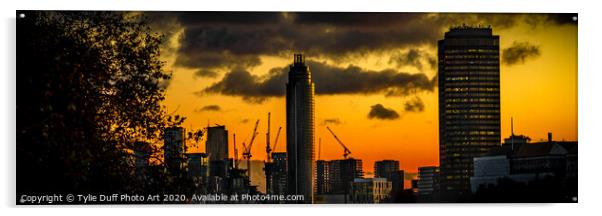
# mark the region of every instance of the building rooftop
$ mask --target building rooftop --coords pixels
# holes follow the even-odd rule
[[[519,149],[516,154],[516,156],[521,157],[531,157],[535,156],[554,155],[564,155],[568,153],[568,151],[561,145],[556,142],[540,142],[538,143],[534,143],[522,145]]]
[[[444,34],[446,38],[450,37],[459,36],[492,36],[492,29],[490,25],[485,26],[479,25],[475,25],[477,26],[463,24],[462,25],[454,26],[450,27],[449,31]]]
[[[501,145],[493,148],[485,155],[488,156],[497,156],[504,155],[509,156],[513,154],[512,146],[508,145]]]

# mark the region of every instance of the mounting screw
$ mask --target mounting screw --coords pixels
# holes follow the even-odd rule
[[[573,21],[577,21],[578,19],[578,17],[577,16],[573,16],[572,19]]]
[[[25,18],[26,17],[24,13],[20,13],[19,16],[19,18]]]

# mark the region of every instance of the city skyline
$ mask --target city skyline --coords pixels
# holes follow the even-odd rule
[[[383,74],[388,70],[415,76],[430,82],[435,77],[436,68],[432,67],[431,60],[436,58],[436,42],[450,26],[462,24],[445,19],[455,15],[464,17],[473,24],[492,25],[494,34],[500,35],[500,55],[504,62],[500,65],[501,97],[501,139],[510,136],[510,116],[515,120],[515,132],[529,136],[535,141],[545,140],[547,132],[553,132],[558,140],[577,140],[576,55],[576,27],[560,15],[533,14],[406,14],[398,17],[394,14],[378,13],[360,13],[352,15],[357,18],[327,21],[326,15],[302,16],[308,28],[322,30],[321,35],[338,28],[340,32],[350,31],[348,23],[357,22],[360,33],[375,32],[398,25],[420,30],[415,23],[423,22],[428,18],[439,21],[429,35],[436,39],[432,41],[407,42],[402,39],[392,42],[393,47],[379,44],[375,50],[347,49],[341,48],[341,54],[331,53],[319,55],[310,55],[318,48],[304,47],[311,70],[327,70],[334,73]],[[282,134],[286,133],[284,115],[285,99],[278,91],[270,89],[265,81],[278,81],[279,70],[286,69],[294,50],[278,54],[252,50],[247,54],[227,55],[213,50],[205,55],[218,53],[215,57],[217,62],[230,62],[231,66],[212,66],[208,64],[184,64],[184,59],[196,57],[199,61],[205,58],[192,55],[189,49],[194,49],[189,39],[195,30],[203,29],[210,35],[212,23],[224,23],[223,33],[225,37],[245,33],[253,35],[253,30],[239,32],[243,27],[268,16],[284,17],[290,21],[292,13],[249,13],[250,18],[246,23],[240,20],[240,16],[229,14],[194,26],[184,13],[171,16],[172,25],[166,25],[167,20],[154,26],[169,26],[167,55],[162,56],[173,73],[173,79],[169,84],[165,104],[169,112],[186,116],[185,127],[200,128],[210,124],[228,125],[229,130],[237,134],[240,143],[250,137],[254,121],[261,118],[263,122],[268,111],[272,113],[272,128],[283,127]],[[314,75],[316,86],[316,141],[321,138],[321,160],[342,159],[343,150],[325,128],[330,126],[352,151],[351,156],[364,160],[364,171],[372,173],[374,160],[390,159],[400,161],[400,168],[408,173],[416,173],[419,166],[438,165],[437,102],[436,86],[410,89],[391,89],[411,91],[400,96],[386,96],[386,89],[362,92],[353,88],[347,92],[336,89],[320,89],[321,83],[333,84],[327,75]],[[252,149],[255,161],[265,159],[265,137],[259,135]],[[226,91],[227,81],[245,77],[250,80],[240,83],[247,86]],[[251,57],[258,57],[261,63],[246,67],[232,63],[237,61],[237,57],[244,61]],[[379,16],[397,18],[383,24],[375,24],[370,21]],[[285,152],[286,140],[282,135],[274,152]],[[245,53],[235,47],[222,44],[224,49],[232,52]],[[248,48],[251,40],[231,39]],[[266,21],[258,29],[271,29],[272,22]],[[204,152],[201,144],[191,148],[191,152]],[[535,113],[529,111],[543,106],[548,109]],[[400,36],[411,37],[412,33],[394,32]],[[260,123],[259,132],[265,133],[266,125]],[[377,25],[367,31],[366,24]],[[256,92],[243,88],[259,88]],[[160,16],[151,14],[151,24],[153,19]]]
[[[51,180],[18,189],[22,204],[28,200],[27,192],[92,191],[144,193],[133,200],[127,195],[100,202],[175,203],[384,203],[465,202],[577,202],[577,60],[576,52],[577,16],[573,14],[508,14],[268,12],[95,12],[30,11],[19,13],[20,34],[32,43],[20,42],[19,68],[24,68],[18,79],[20,98],[17,113],[23,120],[17,125],[19,170],[33,170],[18,176],[18,181],[30,184],[43,177]],[[59,203],[75,201],[58,194]],[[179,194],[159,200],[160,193]]]

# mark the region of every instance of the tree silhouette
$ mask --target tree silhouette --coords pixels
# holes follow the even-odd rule
[[[185,118],[181,117],[170,119],[161,104],[165,94],[164,83],[172,76],[165,72],[159,57],[163,36],[152,32],[144,19],[134,19],[121,12],[87,12],[69,11],[57,12],[43,11],[39,12],[22,11],[26,16],[17,20],[17,167],[17,193],[82,192],[128,192],[140,190],[145,185],[135,180],[131,154],[136,141],[150,142],[155,155],[161,148],[151,143],[161,143],[163,128],[181,124]],[[150,179],[143,179],[145,184],[152,184],[159,190],[175,183],[160,169],[155,169]],[[187,187],[179,181],[180,188]]]

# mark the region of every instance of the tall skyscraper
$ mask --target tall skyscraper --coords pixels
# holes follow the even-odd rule
[[[225,126],[221,125],[221,126],[208,127],[207,132],[206,148],[206,152],[208,156],[210,161],[220,161],[228,159],[228,130],[225,129]]]
[[[314,85],[309,68],[305,63],[304,55],[300,54],[295,54],[293,63],[288,74],[288,82],[286,85],[286,112],[287,134],[288,183],[289,194],[303,195],[305,203],[313,203],[314,171],[314,97]]]
[[[228,169],[230,162],[228,159],[228,131],[222,124],[217,126],[207,128],[206,153],[208,158],[209,164],[209,174],[212,178],[215,177],[219,177],[224,178],[228,176]]]
[[[456,27],[452,27],[438,43],[439,126],[441,188],[444,198],[455,199],[470,190],[470,177],[473,173],[473,158],[485,155],[492,148],[500,145],[500,83],[499,36],[493,35],[491,27],[472,27],[464,25]]]

